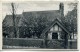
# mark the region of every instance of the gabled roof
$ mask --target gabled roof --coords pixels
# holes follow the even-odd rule
[[[50,21],[54,21],[54,18],[60,18],[61,15],[59,10],[48,10],[46,11],[37,11],[27,12],[23,12],[23,15],[25,19],[31,17],[38,17],[36,18],[41,17],[45,17]]]
[[[42,34],[46,33],[50,28],[56,24],[58,24],[62,29],[68,33],[70,33],[66,28],[63,23],[62,24],[60,20],[56,18],[51,24],[52,25],[50,25],[46,28],[43,30]]]
[[[32,17],[36,18],[34,17],[38,18],[41,17],[45,17],[50,21],[54,21],[55,18],[60,18],[61,15],[59,10],[49,10],[45,11],[36,11],[24,12],[23,13],[18,15],[16,13],[16,25],[19,26],[25,26],[21,24],[23,24],[23,20],[24,21],[28,21],[28,18]],[[6,16],[3,21],[3,26],[13,26],[13,22],[12,15],[6,15]],[[24,20],[24,19],[25,19],[26,20]]]

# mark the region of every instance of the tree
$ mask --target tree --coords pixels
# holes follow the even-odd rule
[[[2,28],[3,32],[3,37],[7,37],[8,36],[9,38],[9,30],[7,33],[6,30],[10,29],[7,27],[9,26],[5,24],[8,23],[4,20],[3,20],[2,24],[3,30]]]
[[[16,21],[15,23],[16,13],[16,5],[13,3],[11,3],[12,10],[11,12],[12,14],[13,24],[14,36],[16,39],[17,35],[16,24],[15,25]]]
[[[34,13],[27,13],[26,15],[28,16],[23,15],[25,16],[22,20],[24,25],[25,25],[27,29],[24,31],[28,31],[27,32],[26,36],[30,35],[30,36],[34,35],[32,36],[38,36],[36,37],[40,38],[40,36],[43,30],[46,28],[48,20],[46,15]]]
[[[70,32],[73,33],[71,36],[73,35],[74,38],[74,33],[77,32],[77,3],[74,4],[72,3],[68,5],[73,6],[73,10],[69,12],[68,13],[65,17],[65,25]]]

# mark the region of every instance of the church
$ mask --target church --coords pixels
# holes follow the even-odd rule
[[[61,3],[59,5],[59,10],[54,10],[38,11],[22,12],[22,14],[16,14],[15,17],[15,26],[13,24],[13,19],[12,15],[6,15],[5,18],[2,23],[3,27],[2,25],[3,31],[3,36],[4,42],[3,40],[4,44],[4,45],[14,43],[13,45],[24,46],[22,45],[26,46],[24,45],[29,46],[36,46],[43,47],[41,46],[45,47],[44,45],[46,45],[46,47],[54,48],[61,49],[70,47],[75,48],[77,48],[77,42],[75,41],[73,41],[73,44],[70,44],[69,40],[71,39],[72,41],[72,37],[76,40],[78,38],[74,38],[74,37],[78,36],[71,35],[72,31],[71,33],[70,31],[67,27],[67,24],[64,23],[65,19],[63,18],[66,17],[66,18],[71,15],[74,17],[76,16],[72,15],[72,14],[75,10],[70,11],[65,17],[64,14],[64,5],[65,4]],[[16,33],[16,34],[14,33],[15,31]],[[13,42],[11,41],[12,39],[13,41]],[[76,46],[71,46],[74,45]],[[15,29],[13,28],[15,27]],[[77,25],[77,22],[76,23]],[[11,42],[8,42],[9,41]],[[19,43],[20,42],[22,43]],[[23,43],[24,42],[26,43]]]
[[[32,17],[37,18],[44,17],[42,18],[47,18],[48,20],[46,23],[48,23],[46,28],[42,29],[42,33],[41,31],[40,35],[41,33],[40,38],[43,38],[44,40],[44,37],[47,37],[49,39],[64,39],[66,35],[67,36],[69,37],[67,38],[70,38],[69,34],[70,36],[70,32],[66,29],[66,27],[61,20],[65,20],[63,19],[64,17],[64,4],[62,3],[60,3],[59,8],[59,10],[54,10],[40,11],[36,11],[28,12],[24,12],[21,14],[16,15],[15,22],[15,26],[17,30],[17,32],[16,30],[17,36],[16,34],[17,38],[23,38],[24,35],[26,35],[24,31],[23,32],[21,31],[26,29],[26,25],[23,24],[23,21],[28,21],[28,17],[29,18]],[[13,30],[14,32],[13,27],[13,22],[12,15],[6,15],[5,19],[3,21],[3,37],[15,38],[14,37],[14,33]],[[25,20],[26,18],[27,20]],[[42,22],[44,23],[46,22]],[[29,27],[31,27],[30,25]],[[46,36],[45,35],[46,33]]]

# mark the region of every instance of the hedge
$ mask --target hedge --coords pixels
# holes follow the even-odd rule
[[[45,40],[41,39],[32,39],[20,38],[3,38],[3,45],[16,46],[25,46],[32,47],[30,46],[35,47],[33,46],[38,47],[44,46],[43,45],[43,41]]]
[[[43,39],[35,39],[21,38],[3,38],[3,45],[12,46],[17,46],[30,47],[35,47],[42,48],[47,48],[60,49],[64,49],[64,47],[65,45],[63,40],[47,40],[47,44],[45,44],[45,40]],[[77,49],[77,41],[68,41],[68,49]],[[47,47],[45,47],[45,46],[46,46]]]

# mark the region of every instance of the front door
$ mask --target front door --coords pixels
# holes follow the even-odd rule
[[[58,33],[52,33],[52,39],[58,39]]]

